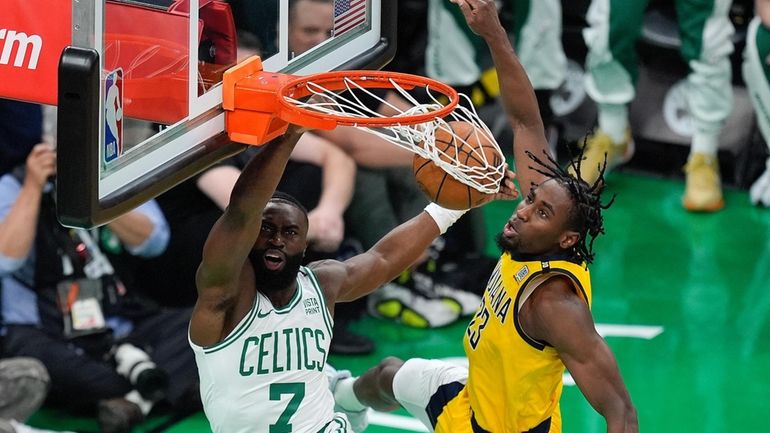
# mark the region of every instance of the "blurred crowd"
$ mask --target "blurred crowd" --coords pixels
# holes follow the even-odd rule
[[[228,203],[230,191],[242,168],[259,148],[251,148],[204,171],[149,202],[94,230],[72,229],[59,225],[55,210],[56,147],[50,125],[56,111],[31,104],[0,99],[0,274],[2,339],[0,369],[0,432],[34,431],[22,423],[47,398],[47,403],[75,414],[96,414],[103,432],[127,432],[157,406],[183,413],[201,409],[195,362],[188,341],[188,321],[196,298],[195,277],[207,233]],[[749,90],[761,136],[769,139],[770,8],[758,0],[751,24],[735,22],[735,6],[744,7],[743,15],[751,19],[751,2],[674,0],[597,0],[584,2],[584,87],[597,109],[595,128],[576,143],[586,147],[581,176],[593,183],[605,157],[611,170],[631,160],[635,151],[635,131],[629,119],[629,104],[637,98],[638,59],[636,47],[651,8],[675,11],[679,51],[687,67],[685,92],[692,128],[689,156],[680,162],[684,169],[683,211],[712,212],[724,207],[718,157],[720,135],[733,107],[733,74],[739,74]],[[305,262],[326,258],[344,259],[372,247],[386,232],[420,212],[428,202],[412,179],[412,154],[354,128],[341,127],[333,131],[306,133],[297,145],[278,189],[296,197],[309,211],[309,249]],[[353,355],[372,353],[375,342],[349,328],[365,314],[417,328],[441,327],[475,312],[485,280],[494,262],[484,256],[484,228],[481,214],[474,210],[468,213],[424,253],[421,261],[366,299],[337,308],[331,353]],[[431,76],[467,93],[491,127],[502,114],[495,97],[499,91],[490,61],[477,35],[470,33],[448,0],[399,0],[397,56],[385,69]],[[560,0],[516,0],[499,2],[500,13],[536,91],[546,129],[557,136],[560,119],[551,109],[553,94],[563,91],[568,71],[568,55],[562,43],[563,12]],[[333,36],[333,0],[291,0],[288,42],[292,56],[299,56]],[[275,31],[258,18],[277,14],[266,1],[230,0],[239,40],[239,57],[274,50]],[[770,158],[765,172],[753,182],[749,196],[755,204],[770,206]],[[736,25],[745,33],[744,59],[740,71],[732,66]],[[510,131],[499,130],[502,149],[510,152]],[[21,382],[35,390],[11,397]],[[406,102],[389,93],[383,97],[397,105]]]

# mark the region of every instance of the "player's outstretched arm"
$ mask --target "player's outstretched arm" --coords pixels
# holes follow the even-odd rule
[[[331,301],[350,301],[370,293],[382,285],[390,281],[415,262],[439,234],[444,233],[465,211],[448,210],[432,203],[427,206],[425,211],[393,229],[368,251],[344,262],[332,261],[317,262],[311,265],[317,274]],[[485,203],[495,200],[513,200],[519,196],[514,187],[514,173],[506,168],[506,175],[501,185],[500,192],[488,196]]]
[[[637,414],[621,376],[616,360],[603,338],[597,333],[590,311],[585,301],[576,295],[571,283],[565,278],[556,277],[548,280],[535,291],[522,310],[521,316],[522,326],[531,337],[547,342],[554,347],[588,401],[606,420],[608,433],[638,433]]]
[[[191,323],[190,334],[194,343],[203,346],[215,344],[224,336],[225,317],[237,300],[242,269],[259,234],[261,227],[263,209],[273,194],[282,175],[290,155],[296,143],[302,134],[302,130],[290,126],[286,134],[277,142],[269,144],[249,162],[240,175],[233,188],[229,204],[222,215],[212,228],[203,249],[202,258],[196,277],[198,296]]]
[[[526,154],[527,151],[541,158],[544,152],[548,152],[548,146],[534,91],[525,71],[519,62],[505,30],[500,23],[494,0],[450,0],[460,7],[470,28],[485,40],[491,52],[501,89],[500,98],[514,132],[514,155],[517,176],[524,196],[527,196],[533,183],[539,184],[546,179],[543,175],[530,168],[531,161]]]

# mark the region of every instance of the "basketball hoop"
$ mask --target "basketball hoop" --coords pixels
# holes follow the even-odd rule
[[[382,138],[433,162],[459,181],[484,193],[496,193],[504,176],[504,157],[490,130],[481,120],[467,96],[458,94],[452,87],[427,77],[383,71],[336,71],[301,77],[262,71],[258,56],[233,68],[224,74],[223,107],[228,112],[227,130],[233,140],[250,144],[261,144],[283,133],[290,123],[312,128],[329,130],[341,125],[351,126]],[[492,142],[498,154],[496,158],[488,158],[484,151],[475,156],[476,165],[471,166],[460,160],[457,150],[469,141],[476,143],[483,141]],[[468,122],[475,127],[473,133],[483,135],[485,140],[457,136],[448,123],[454,121]],[[452,152],[437,148],[435,137],[438,130],[451,136],[454,148]],[[393,91],[409,104],[408,108],[398,107],[387,100],[377,88]],[[395,114],[385,115],[377,111],[377,107],[384,107]],[[469,108],[459,104],[461,97],[465,99]]]

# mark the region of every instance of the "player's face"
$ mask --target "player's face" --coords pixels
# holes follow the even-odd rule
[[[287,288],[295,279],[302,261],[307,244],[306,239],[308,226],[306,217],[302,211],[291,205],[280,202],[270,201],[263,212],[263,218],[260,233],[250,254],[249,258],[254,268],[257,284],[262,289],[266,291],[273,291]]]
[[[518,205],[516,210],[507,222],[498,236],[498,244],[503,251],[520,254],[537,255],[546,255],[557,254],[571,247],[577,239],[576,232],[567,229],[567,223],[572,201],[566,189],[556,181],[549,180],[530,190],[529,196],[524,198]]]
[[[333,19],[334,11],[332,2],[321,2],[309,0],[295,0],[297,4],[293,4],[288,33],[288,46],[290,51],[297,55],[301,54],[318,45],[327,39],[331,37],[333,26]]]

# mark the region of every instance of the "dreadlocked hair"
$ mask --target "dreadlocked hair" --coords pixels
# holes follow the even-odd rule
[[[581,237],[571,249],[575,258],[580,261],[584,261],[589,264],[594,260],[593,244],[596,237],[605,233],[602,211],[609,208],[614,202],[615,196],[614,194],[608,203],[601,203],[601,194],[605,188],[604,175],[607,166],[606,155],[603,165],[599,167],[599,176],[592,185],[581,179],[579,175],[583,158],[582,148],[577,158],[572,158],[569,166],[576,175],[570,174],[569,170],[562,168],[550,154],[544,150],[546,161],[542,160],[527,150],[526,155],[539,166],[530,168],[565,187],[573,201],[568,218],[570,229],[577,231]]]

